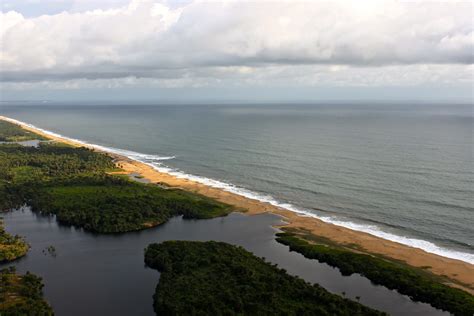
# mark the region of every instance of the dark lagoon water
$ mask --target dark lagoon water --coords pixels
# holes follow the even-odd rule
[[[144,248],[150,243],[168,240],[217,240],[243,246],[248,250],[285,269],[291,274],[302,277],[308,281],[318,283],[330,291],[340,294],[345,291],[347,297],[354,299],[359,295],[362,303],[395,315],[448,315],[425,304],[411,302],[409,298],[380,286],[374,286],[366,279],[358,275],[344,277],[337,270],[313,260],[309,260],[294,252],[289,252],[287,247],[276,242],[274,238],[275,230],[271,226],[281,222],[276,216],[270,215],[247,216],[235,213],[226,217],[208,220],[184,220],[180,218],[174,218],[164,225],[143,231],[117,235],[97,235],[67,226],[60,226],[53,217],[46,217],[32,213],[28,208],[4,214],[7,231],[25,236],[32,248],[25,257],[13,263],[20,272],[31,271],[43,277],[45,285],[44,294],[58,316],[94,315],[154,315],[152,307],[152,296],[159,279],[159,273],[144,266]],[[52,256],[45,248],[53,245],[56,250],[56,256]]]
[[[473,105],[439,104],[363,104],[271,105],[123,105],[117,106],[94,104],[15,104],[1,103],[0,114],[11,117],[66,136],[105,146],[128,150],[127,155],[151,164],[158,168],[232,191],[313,215],[344,226],[360,230],[446,256],[474,263],[474,184]]]

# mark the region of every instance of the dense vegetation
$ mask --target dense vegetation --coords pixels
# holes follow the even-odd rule
[[[227,214],[231,211],[228,206],[202,196],[175,189],[165,189],[157,186],[131,182],[130,180],[109,176],[99,177],[77,177],[63,181],[55,181],[51,184],[47,183],[30,195],[34,197],[27,202],[32,206],[34,211],[39,210],[46,214],[55,214],[58,221],[83,227],[88,230],[103,233],[123,232],[142,229],[163,223],[173,216],[182,215],[186,218],[210,218]]]
[[[0,144],[0,210],[9,209],[23,205],[29,194],[37,190],[46,182],[52,183],[56,180],[71,178],[81,175],[88,174],[92,176],[102,174],[106,171],[115,167],[110,157],[95,152],[86,148],[76,148],[54,143],[41,143],[38,148],[32,147],[27,147],[16,144]]]
[[[403,264],[385,260],[384,258],[358,253],[324,244],[311,243],[292,233],[285,232],[277,234],[277,241],[290,247],[290,250],[303,254],[307,258],[314,259],[328,264],[339,269],[343,275],[349,275],[356,273],[363,275],[375,284],[382,285],[390,289],[394,289],[403,294],[407,295],[414,300],[431,304],[434,307],[448,311],[456,315],[474,315],[474,297],[468,293],[459,289],[450,287],[441,283],[436,277],[425,271],[413,268]]]
[[[56,143],[42,143],[37,147],[26,147],[11,143],[9,144],[0,144],[0,210],[15,208],[25,204],[32,206],[33,210],[46,214],[54,214],[59,222],[80,226],[91,231],[105,233],[116,233],[142,229],[163,223],[173,216],[182,215],[186,218],[209,218],[229,214],[231,207],[203,196],[176,189],[169,189],[150,184],[137,183],[123,177],[108,175],[108,171],[117,170],[111,157],[84,147],[78,148]]]
[[[42,291],[43,285],[40,278],[28,272],[24,275],[20,275],[16,274],[15,270],[12,266],[11,268],[0,270],[0,315],[5,316],[48,316],[53,315],[53,311],[46,301],[45,302],[42,296]]]
[[[357,303],[328,292],[318,285],[312,285],[297,277],[291,276],[284,270],[266,262],[240,247],[218,242],[167,241],[163,243],[149,245],[145,253],[145,261],[147,265],[162,272],[154,297],[154,310],[159,315],[381,315],[381,313]]]
[[[10,123],[2,120],[0,120],[0,141],[10,142],[14,142],[30,140],[36,139],[41,140],[45,139],[41,136],[36,134],[28,131],[15,124]]]
[[[7,233],[4,228],[2,220],[0,218],[0,263],[14,260],[26,254],[29,248],[28,244],[24,240],[21,236],[13,236]]]

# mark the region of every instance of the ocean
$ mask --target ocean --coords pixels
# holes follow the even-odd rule
[[[473,140],[474,106],[466,104],[372,103],[315,104],[173,105],[106,104],[14,103],[2,102],[0,106],[0,114],[25,122],[54,133],[104,147],[152,165],[158,169],[247,196],[272,203],[309,216],[315,216],[323,220],[412,246],[440,255],[474,263],[474,145]]]

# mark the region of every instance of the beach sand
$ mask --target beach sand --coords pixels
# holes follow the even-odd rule
[[[244,212],[249,215],[265,213],[271,213],[283,217],[286,227],[304,230],[318,236],[327,238],[337,243],[354,245],[364,252],[380,255],[407,263],[412,266],[426,269],[437,275],[449,278],[452,282],[447,284],[464,289],[474,295],[474,265],[458,260],[448,258],[429,253],[423,250],[380,238],[366,233],[352,230],[347,228],[324,222],[316,218],[302,216],[282,208],[263,202],[255,200],[189,180],[178,178],[172,175],[160,172],[148,165],[117,154],[107,153],[115,159],[117,165],[128,173],[138,173],[146,179],[153,183],[164,183],[169,186],[176,187],[201,194],[231,205],[238,211]],[[21,126],[26,129],[51,139],[75,146],[84,146],[83,144],[59,137],[52,136],[41,131],[22,124]],[[0,115],[0,119],[10,120]]]

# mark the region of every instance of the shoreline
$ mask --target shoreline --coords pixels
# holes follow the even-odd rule
[[[107,154],[114,158],[117,165],[128,173],[138,173],[153,184],[161,182],[173,187],[177,187],[188,191],[195,192],[234,206],[236,210],[249,215],[268,213],[275,214],[283,218],[286,223],[281,226],[308,231],[312,234],[326,238],[343,245],[350,244],[362,248],[364,252],[384,256],[395,260],[402,261],[413,267],[426,268],[434,274],[451,279],[455,283],[448,285],[456,286],[474,294],[474,265],[457,259],[453,259],[430,253],[420,249],[378,237],[367,233],[354,230],[326,222],[314,217],[306,217],[294,212],[272,204],[253,199],[194,181],[177,177],[167,173],[159,171],[147,164],[110,151],[105,148],[100,148],[67,138],[54,135],[15,120],[0,116],[1,120],[9,121],[19,125],[25,129],[54,140],[76,146],[84,146]]]

